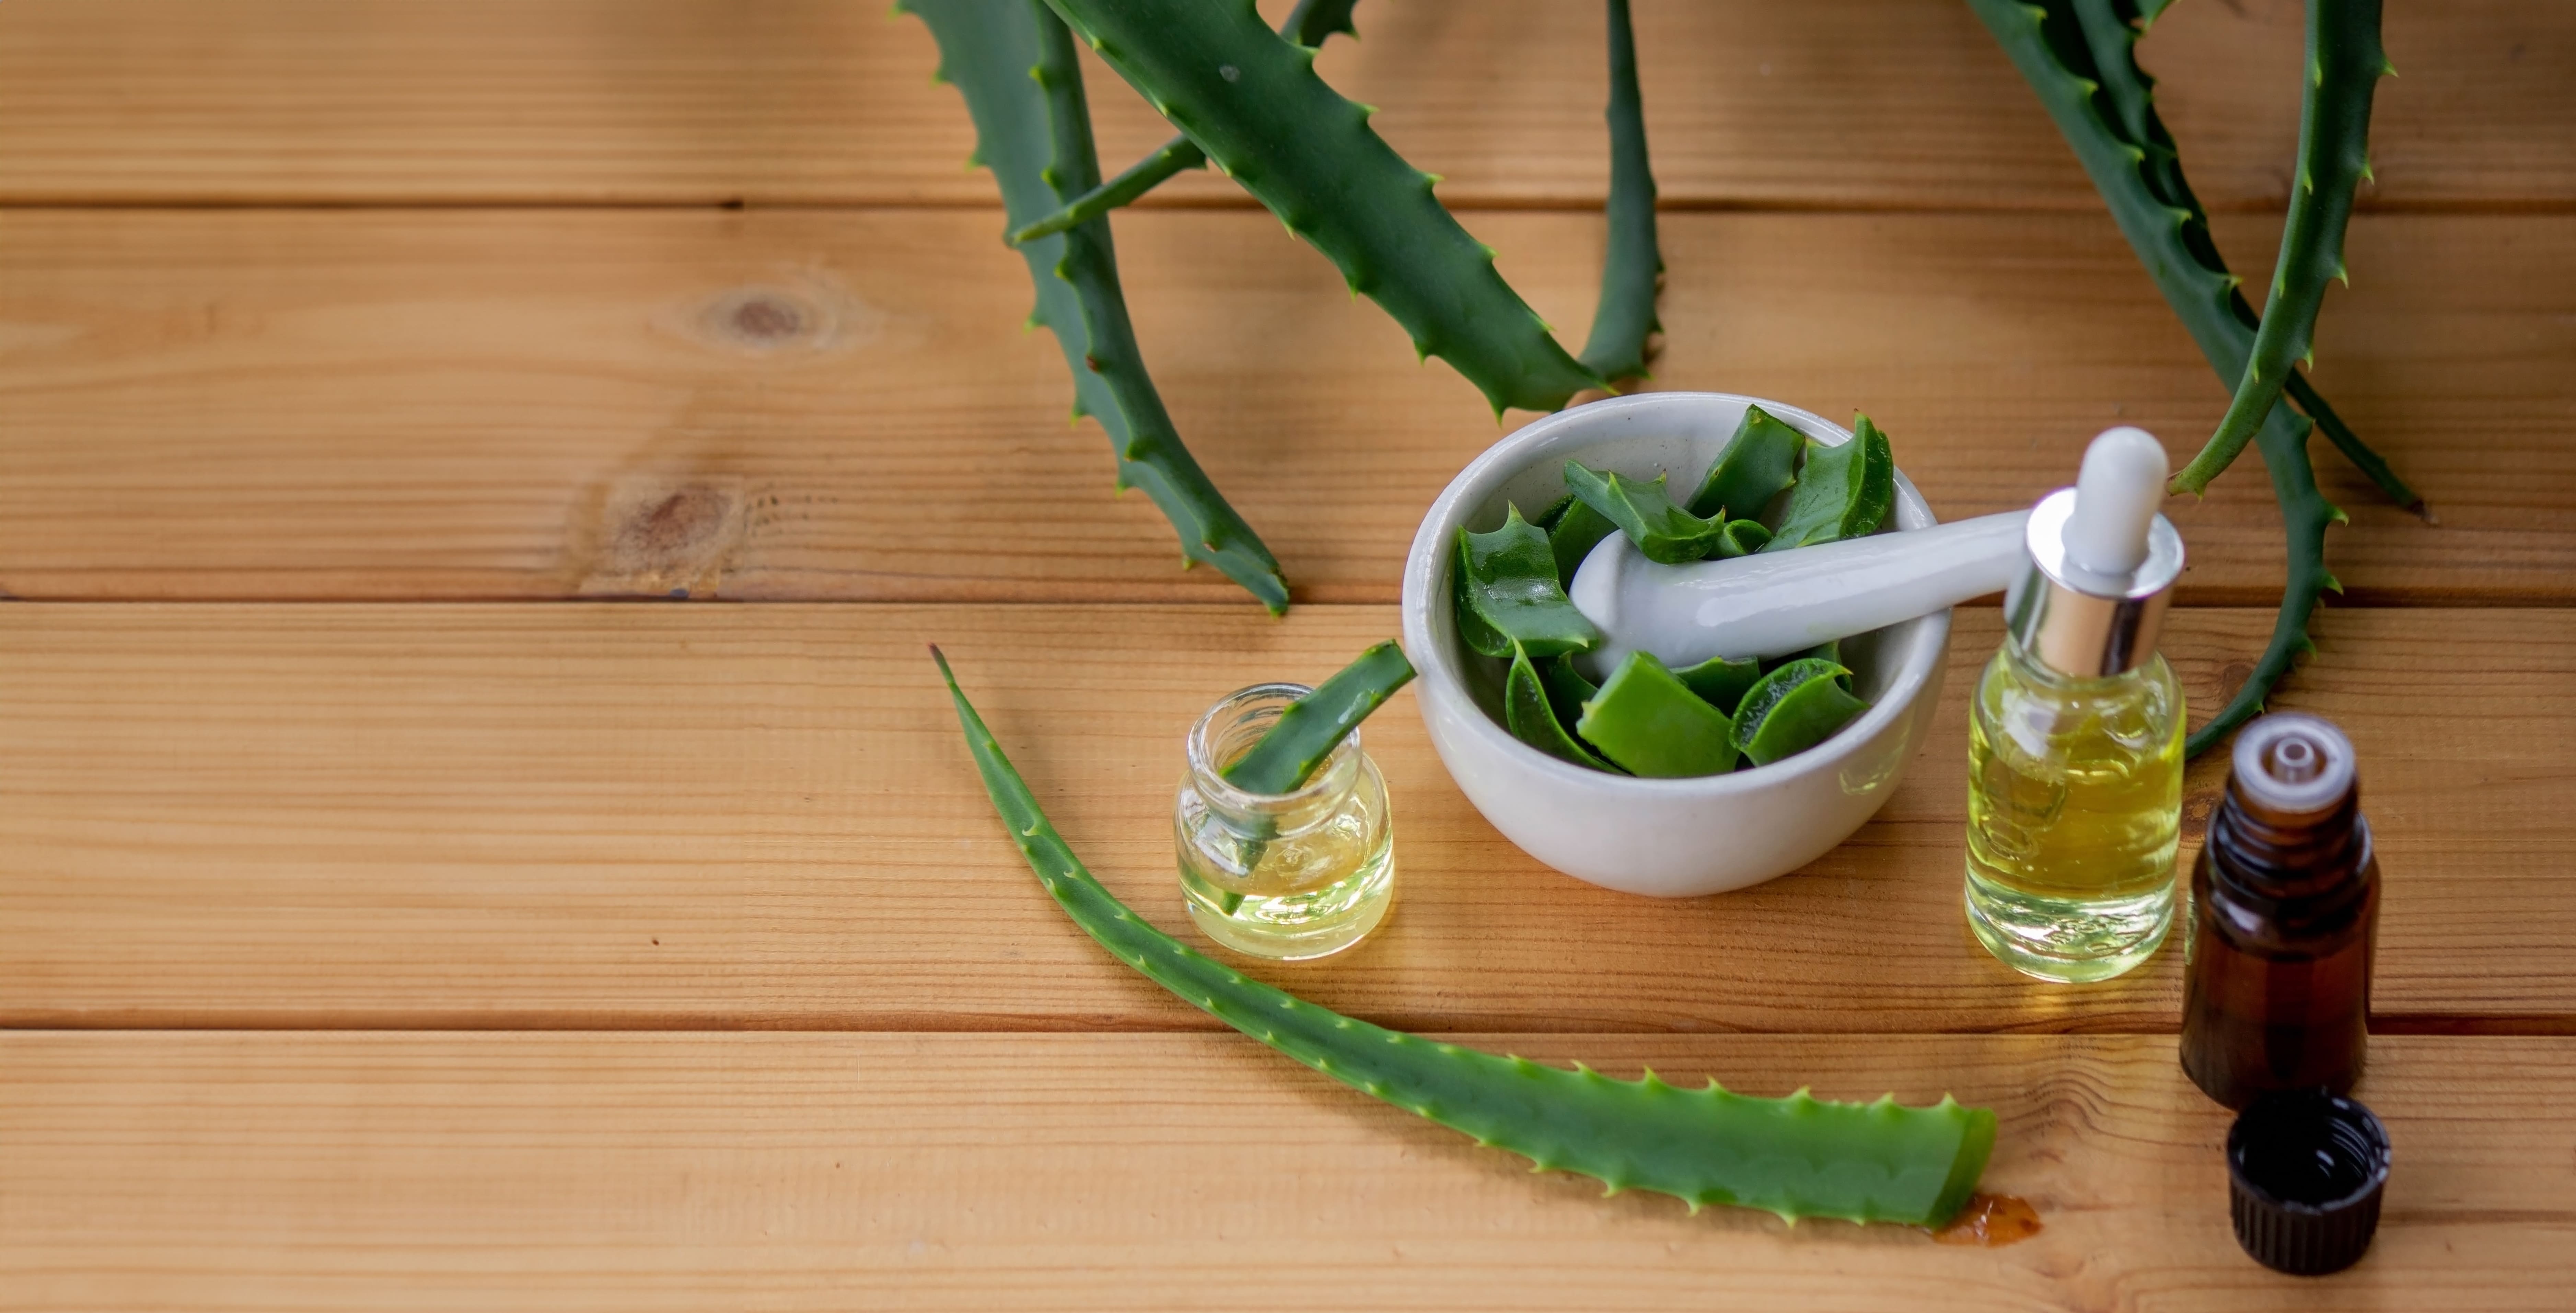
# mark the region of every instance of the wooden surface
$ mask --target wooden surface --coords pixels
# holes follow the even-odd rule
[[[1621,1309],[2034,1310],[2075,1308],[2562,1310],[2576,1221],[2566,1182],[2576,1150],[2576,1040],[2518,1038],[2378,1039],[2364,1092],[2400,1147],[2374,1252],[2358,1269],[2319,1282],[2270,1274],[2241,1257],[2229,1235],[2220,1151],[2228,1119],[2181,1076],[2165,1037],[1890,1037],[1865,1048],[1821,1037],[1459,1036],[1544,1059],[1856,1098],[1953,1091],[1997,1109],[2001,1130],[1988,1182],[2033,1201],[2048,1221],[2038,1237],[2004,1250],[1942,1247],[1912,1229],[1778,1220],[1638,1193],[1603,1200],[1595,1183],[1527,1168],[1225,1035],[439,1035],[124,1032],[0,1038],[0,1128],[17,1140],[0,1185],[0,1306],[34,1309],[124,1304],[206,1310],[349,1306],[600,1309],[1219,1308]],[[162,1238],[142,1263],[136,1234]]]
[[[2558,1309],[2576,1280],[2576,889],[2567,880],[2576,735],[2576,5],[2394,3],[2369,190],[2318,333],[2318,385],[2433,501],[2438,526],[2394,511],[2320,442],[2320,477],[2353,518],[2328,549],[2347,588],[2276,703],[2331,715],[2355,737],[2388,877],[2368,1078],[2399,1153],[2378,1245],[2351,1274],[2302,1283],[2257,1269],[2227,1237],[2217,1111],[2174,1068],[2180,956],[2087,990],[2034,986],[1977,952],[1957,914],[1964,693],[2000,628],[1992,607],[1962,610],[1931,742],[1881,817],[1811,868],[1746,893],[1667,904],[1607,894],[1536,867],[1475,816],[1430,752],[1408,692],[1366,731],[1395,795],[1403,900],[1381,937],[1340,960],[1255,973],[1355,1015],[1547,1059],[1844,1097],[1960,1095],[2003,1116],[1991,1184],[2039,1208],[2040,1236],[1998,1251],[1622,1196],[1520,1166],[1276,1059],[1100,955],[1038,892],[983,801],[922,645],[938,641],[1077,850],[1145,915],[1181,935],[1166,820],[1182,729],[1215,696],[1261,678],[1314,679],[1394,630],[1398,562],[1424,507],[1500,430],[1479,400],[1220,177],[1186,176],[1116,225],[1144,354],[1193,450],[1282,558],[1300,605],[1274,622],[1207,570],[1185,574],[1151,505],[1114,497],[1099,429],[1067,426],[1062,355],[1020,328],[1029,289],[920,25],[847,0],[16,0],[0,5],[0,595],[0,932],[0,1308],[1453,1308]],[[2093,431],[2127,420],[2187,451],[2227,396],[2144,278],[2043,115],[1963,5],[1922,0],[1637,2],[1668,273],[1658,387],[1742,390],[1877,419],[1941,515],[2002,510],[2062,481]],[[1598,7],[1583,0],[1371,0],[1318,64],[1420,166],[1563,337],[1579,341],[1597,284],[1603,163]],[[2297,120],[2298,3],[2188,0],[2142,47],[2222,245],[2251,281],[2269,263]],[[2194,554],[2165,646],[2203,715],[2251,670],[2281,575],[2277,515],[2251,461],[2175,516]],[[1102,152],[1115,168],[1169,130],[1093,63]],[[2203,761],[2188,783],[2187,852],[2222,776]]]

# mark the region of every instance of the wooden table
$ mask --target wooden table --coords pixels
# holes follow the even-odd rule
[[[2046,1230],[2003,1250],[1623,1196],[1523,1167],[1279,1060],[1110,961],[1042,897],[988,811],[922,644],[938,640],[1068,836],[1114,890],[1182,934],[1165,815],[1188,720],[1245,682],[1319,676],[1395,628],[1398,561],[1424,506],[1498,432],[1476,395],[1219,177],[1188,176],[1117,225],[1145,353],[1193,450],[1285,562],[1299,605],[1275,622],[1208,570],[1185,574],[1152,506],[1114,498],[1100,434],[1063,423],[1070,390],[1054,343],[1019,330],[1030,292],[923,29],[858,0],[14,0],[0,10],[0,584],[0,964],[0,1308],[2206,1308],[2565,1309],[2576,1286],[2576,696],[2576,5],[2510,0],[2392,3],[2371,191],[2319,333],[2318,383],[2432,500],[2438,527],[2389,507],[2320,442],[2320,474],[2354,522],[2329,540],[2345,588],[2280,702],[2335,717],[2359,743],[2388,878],[2369,1078],[2399,1154],[2378,1246],[2354,1272],[2304,1284],[2256,1269],[2228,1238],[2218,1111],[2175,1068],[2179,953],[2103,987],[2038,988],[1983,957],[1961,927],[1962,694],[1999,635],[1994,608],[1964,610],[1933,742],[1881,818],[1808,870],[1747,893],[1669,904],[1607,894],[1536,867],[1472,813],[1429,751],[1408,693],[1368,730],[1398,806],[1402,907],[1381,937],[1341,961],[1258,973],[1355,1015],[1550,1059],[1845,1097],[1960,1095],[2002,1115],[1990,1186],[2030,1198]],[[2060,482],[2099,427],[2134,421],[2188,451],[2225,401],[2032,99],[1963,6],[1920,0],[1638,0],[1669,280],[1659,386],[1737,389],[1875,417],[1942,515],[2009,508]],[[1423,167],[1536,305],[1579,342],[1602,248],[1599,8],[1580,0],[1370,1],[1321,65]],[[2267,265],[2296,124],[2297,5],[2193,0],[2162,20],[2144,51],[2236,267]],[[2167,645],[2203,713],[2250,670],[2282,572],[2276,514],[2251,461],[2177,516],[2195,554]],[[1123,164],[1167,131],[1114,77],[1090,67],[1104,157]],[[2207,761],[2190,778],[2192,843],[2222,775]]]

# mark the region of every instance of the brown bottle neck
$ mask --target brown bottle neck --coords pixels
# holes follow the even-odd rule
[[[2211,822],[2206,841],[2216,894],[2283,923],[2283,929],[2334,924],[2357,912],[2371,891],[2372,843],[2369,828],[2358,807],[2357,790],[2347,790],[2335,804],[2320,811],[2296,815],[2274,812],[2246,795],[2231,778],[2226,795]]]

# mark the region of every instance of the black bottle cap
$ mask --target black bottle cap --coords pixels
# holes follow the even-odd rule
[[[2380,1216],[2382,1191],[2391,1166],[2391,1145],[2381,1122],[2363,1105],[2320,1089],[2266,1094],[2249,1106],[2234,1123],[2225,1146],[2231,1181],[2231,1210],[2237,1239],[2248,1254],[2269,1268],[2298,1275],[2322,1275],[2352,1266],[2368,1248]]]

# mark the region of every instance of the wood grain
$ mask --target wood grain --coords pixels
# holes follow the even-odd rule
[[[1238,607],[1074,607],[192,606],[16,605],[0,635],[0,925],[0,1023],[25,1025],[991,1029],[1206,1029],[1216,1025],[1102,954],[1043,897],[993,819],[923,645],[936,640],[1079,854],[1141,913],[1195,942],[1177,906],[1168,815],[1187,724],[1224,692],[1268,678],[1316,679],[1398,628],[1392,608],[1312,607],[1277,623]],[[1389,928],[1362,950],[1323,964],[1258,971],[1337,1009],[1406,1028],[1538,1031],[2140,1031],[2176,1025],[2180,955],[2098,988],[2042,988],[2011,974],[1972,945],[1959,914],[1965,694],[1999,634],[1993,609],[1961,613],[1943,709],[1906,783],[1875,822],[1803,872],[1737,895],[1666,902],[1604,892],[1541,868],[1494,833],[1449,783],[1406,692],[1366,730],[1395,798],[1402,894]],[[2576,1030],[2576,968],[2560,948],[2576,894],[2560,872],[2576,823],[2559,801],[2576,732],[2576,611],[2332,611],[2318,625],[2324,655],[2279,700],[2338,719],[2356,740],[2388,878],[2375,993],[2382,1029]],[[2198,707],[2244,675],[2270,620],[2258,612],[2184,611],[2165,640]],[[2206,761],[2191,776],[2188,831],[2195,843],[2223,771]]]
[[[2374,1248],[2352,1271],[2322,1280],[2271,1275],[2240,1254],[2229,1232],[2220,1145],[2228,1119],[2179,1073],[2170,1039],[1896,1036],[1863,1048],[1834,1037],[1465,1036],[1545,1060],[1718,1078],[1747,1091],[1928,1099],[1945,1090],[1997,1108],[2002,1128],[1986,1184],[2034,1203],[2045,1229],[2012,1248],[1950,1248],[1904,1228],[1777,1220],[1635,1193],[1605,1200],[1583,1179],[1539,1174],[1229,1036],[535,1036],[18,1034],[1,1037],[0,1308],[449,1307],[583,1309],[1313,1309],[1322,1282],[1342,1306],[1439,1310],[1727,1307],[1966,1310],[2558,1309],[2576,1273],[2576,1212],[2569,1187],[2576,1040],[2381,1037],[2361,1093],[2389,1125],[2397,1156]]]
[[[1030,291],[984,213],[19,212],[0,212],[0,589],[33,598],[419,599],[671,594],[759,599],[1158,601],[1239,599],[1214,571],[1181,572],[1168,526],[1142,496],[1112,499],[1107,448],[1097,426],[1066,427],[1070,390],[1055,342],[1021,330]],[[2143,423],[2186,454],[2222,411],[2227,394],[2099,215],[1667,215],[1662,386],[1752,392],[1841,416],[1863,408],[1892,432],[1901,464],[1947,517],[2014,507],[2069,479],[2084,441],[2112,422]],[[2354,289],[2330,297],[2318,351],[2320,385],[2434,502],[2438,529],[2388,506],[2320,442],[2317,460],[2355,526],[2331,536],[2331,563],[2359,602],[2576,602],[2576,453],[2565,373],[2576,339],[2560,290],[2576,281],[2576,227],[2546,216],[2365,216],[2353,229]],[[1499,431],[1475,390],[1442,365],[1419,366],[1392,320],[1346,294],[1330,266],[1256,213],[1162,211],[1123,219],[1125,267],[1148,360],[1193,450],[1280,556],[1301,600],[1388,602],[1423,507]],[[2174,507],[2194,552],[2186,600],[2259,605],[2277,596],[2281,548],[2268,486],[2251,458],[2201,502]],[[1597,216],[1494,213],[1475,222],[1540,309],[1578,340],[1597,285]],[[2268,250],[2268,219],[2223,224],[2230,250]]]
[[[391,0],[16,0],[0,9],[0,199],[22,203],[991,203],[990,180],[963,170],[971,133],[955,92],[929,82],[937,58],[919,24],[841,0],[462,0],[431,6]],[[1813,0],[1793,5],[1647,0],[1636,7],[1648,123],[1665,204],[1888,208],[2098,208],[2098,201],[2028,91],[1965,6],[1909,0]],[[1607,183],[1599,7],[1560,0],[1374,1],[1357,14],[1364,39],[1328,45],[1319,67],[1347,95],[1382,108],[1379,129],[1463,206],[1597,204]],[[2450,0],[2389,7],[2387,45],[2403,76],[2381,89],[2372,145],[2379,183],[2365,205],[2563,207],[2576,201],[2576,134],[2567,130],[2563,89],[2576,75],[2576,15],[2563,5]],[[2300,6],[2287,0],[2177,6],[2142,48],[2202,197],[2221,208],[2280,205],[2296,138]],[[1087,69],[1103,156],[1116,168],[1169,136],[1165,123],[1095,61]],[[1192,175],[1158,199],[1247,206],[1221,177]]]

